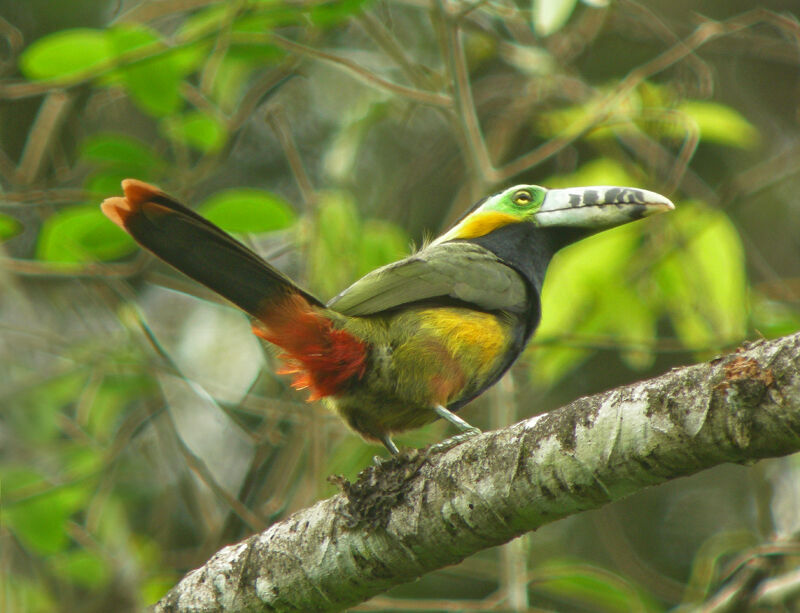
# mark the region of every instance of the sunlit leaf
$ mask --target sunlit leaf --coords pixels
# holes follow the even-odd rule
[[[213,96],[220,109],[227,112],[233,112],[237,107],[253,73],[259,68],[258,63],[234,57],[230,53],[225,55],[216,74],[212,87]]]
[[[557,254],[549,268],[542,292],[542,320],[535,337],[534,344],[573,335],[583,336],[616,335],[628,340],[651,342],[655,331],[654,316],[648,305],[632,294],[632,290],[626,284],[626,276],[639,242],[640,233],[636,226],[626,225],[599,234],[568,247]],[[554,383],[591,354],[587,349],[570,347],[568,343],[560,343],[554,346],[545,345],[535,349],[532,370],[533,379],[543,384]],[[648,364],[650,357],[638,356],[640,364]],[[639,303],[631,306],[632,299]]]
[[[0,242],[4,241],[17,235],[22,232],[22,224],[14,218],[0,213]]]
[[[36,385],[18,395],[13,405],[14,411],[6,411],[5,416],[13,425],[17,435],[38,446],[44,447],[59,436],[58,416],[65,407],[72,404],[86,383],[86,374],[77,370],[64,375],[39,380]]]
[[[579,563],[573,564],[556,560],[541,566],[533,572],[538,578],[533,584],[537,592],[541,592],[562,602],[568,602],[578,606],[581,610],[588,608],[598,613],[628,613],[632,611],[651,612],[662,611],[661,607],[645,598],[639,591],[626,580],[600,568],[594,568],[588,565]]]
[[[751,295],[751,302],[753,326],[760,334],[767,338],[775,338],[787,335],[800,330],[800,310],[789,302],[769,298],[764,293],[753,291]]]
[[[356,206],[348,196],[342,193],[328,192],[321,195],[317,210],[317,217],[313,226],[315,234],[309,242],[309,263],[308,268],[313,287],[326,296],[332,296],[354,281],[357,277],[361,228],[362,223]]]
[[[281,6],[275,10],[240,17],[233,23],[231,29],[236,34],[263,34],[270,31],[277,26],[295,23],[301,14],[294,8],[286,6]],[[262,41],[252,43],[234,42],[229,51],[229,55],[236,59],[243,59],[262,63],[274,62],[286,56],[286,52],[272,44],[265,36]]]
[[[311,5],[309,17],[313,23],[319,26],[330,26],[341,22],[358,13],[370,0],[330,0],[327,2],[315,3]]]
[[[386,222],[375,220],[367,220],[364,224],[359,251],[358,263],[356,273],[360,277],[374,269],[404,257],[409,251],[409,238],[398,226]]]
[[[161,574],[153,577],[150,577],[142,582],[139,589],[142,602],[147,606],[153,605],[166,595],[166,594],[176,583],[181,576],[173,574]]]
[[[152,53],[157,55],[151,59],[140,61],[124,67],[119,70],[126,89],[136,104],[147,113],[158,117],[168,115],[180,109],[183,103],[180,88],[183,76],[179,66],[174,60],[173,54],[166,52],[167,47],[156,32],[140,25],[124,25],[108,30],[109,41],[118,55],[146,47],[152,49]]]
[[[50,262],[75,263],[91,261],[115,259],[132,251],[136,246],[128,235],[120,230],[101,213],[97,204],[72,207],[61,211],[49,217],[42,226],[37,245],[37,258]]]
[[[52,596],[42,589],[42,585],[31,580],[19,573],[13,574],[8,573],[2,585],[4,591],[3,596],[4,610],[9,612],[40,613],[51,613],[58,608]]]
[[[147,375],[128,374],[124,375],[109,375],[105,377],[93,396],[86,430],[98,441],[110,441],[116,433],[116,426],[131,398],[135,397],[140,398],[145,396],[147,392],[156,389],[153,379]],[[122,355],[117,359],[130,361],[135,360],[136,356]]]
[[[546,49],[538,47],[533,47],[526,45],[509,43],[501,47],[500,51],[504,59],[509,63],[525,74],[533,76],[539,76],[551,74],[555,71],[556,65],[554,58]]]
[[[719,347],[742,339],[746,329],[747,300],[743,250],[737,231],[725,214],[698,203],[686,202],[679,204],[672,216],[670,228],[674,233],[668,240],[676,246],[662,261],[655,264],[651,272],[660,284],[674,328],[683,342],[689,347]]]
[[[22,73],[30,79],[46,79],[71,76],[107,62],[114,56],[114,48],[110,43],[105,31],[85,28],[58,31],[40,38],[27,47],[20,56],[19,63]]]
[[[591,343],[594,337],[619,339],[622,359],[634,368],[644,368],[653,363],[654,355],[650,348],[656,336],[658,319],[663,316],[666,306],[652,298],[650,276],[644,273],[646,266],[641,260],[640,251],[646,226],[637,223],[620,226],[575,243],[557,253],[549,267],[542,293],[542,320],[533,342],[532,375],[539,384],[551,385],[576,367],[592,353]],[[547,178],[544,183],[553,187],[564,187],[572,185],[636,185],[637,181],[621,164],[601,157],[582,166],[573,173]],[[568,340],[572,335],[585,339],[577,346]]]
[[[153,152],[152,146],[128,135],[109,133],[93,134],[83,142],[80,149],[80,153],[83,158],[97,163],[113,165],[135,169],[147,170],[164,166],[166,162],[162,157]]]
[[[574,10],[577,0],[533,0],[532,9],[532,16],[534,28],[537,34],[541,36],[547,36],[558,31],[566,24]]]
[[[224,145],[227,135],[226,127],[218,120],[200,111],[190,111],[184,114],[167,118],[160,123],[160,130],[170,139],[186,144],[201,152],[206,153],[216,152]]]
[[[69,545],[69,537],[66,530],[66,522],[73,513],[85,504],[87,493],[86,488],[72,487],[46,488],[47,484],[43,477],[31,471],[17,471],[12,472],[4,471],[3,475],[4,495],[14,497],[19,488],[42,484],[37,490],[43,492],[4,507],[4,522],[20,541],[30,548],[42,554],[52,554],[63,550]]]
[[[579,104],[537,114],[532,120],[538,132],[544,136],[549,137],[573,135],[577,136],[583,134],[583,138],[590,141],[598,141],[616,138],[618,133],[634,131],[636,127],[630,123],[642,114],[642,101],[638,90],[629,92],[626,96],[616,98],[613,106],[608,107],[608,97],[611,91],[607,88],[600,88],[593,97]]]
[[[759,131],[739,113],[729,106],[710,101],[692,100],[687,100],[678,105],[678,110],[689,116],[699,126],[701,142],[710,142],[743,148],[749,148],[757,144],[759,139]]]
[[[88,589],[96,589],[106,584],[110,577],[110,569],[108,563],[98,554],[87,549],[79,549],[65,552],[48,560],[56,575],[68,580],[78,586]]]
[[[636,178],[618,161],[609,158],[601,157],[586,163],[572,173],[555,175],[547,178],[542,184],[550,188],[564,188],[576,186],[606,185],[635,186],[637,182]]]
[[[294,220],[294,212],[284,200],[265,190],[246,188],[238,188],[219,192],[207,200],[199,207],[199,211],[212,222],[229,232],[252,233],[267,232],[282,229],[289,227]]]
[[[100,198],[121,194],[121,183],[123,179],[130,178],[134,173],[131,169],[127,169],[116,166],[112,166],[89,175],[84,182],[84,189],[95,194]],[[142,169],[137,169],[134,178],[149,179],[148,173]]]
[[[605,308],[613,309],[613,313],[606,313],[600,314],[607,324],[607,329],[609,333],[621,339],[622,349],[621,356],[631,369],[643,369],[651,366],[655,358],[655,354],[647,346],[656,338],[658,314],[652,306],[628,284],[619,284],[609,288],[609,292],[614,292],[616,300],[606,302]],[[626,344],[633,345],[626,349]]]

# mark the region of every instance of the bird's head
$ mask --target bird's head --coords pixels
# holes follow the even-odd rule
[[[642,189],[627,187],[599,186],[561,189],[549,189],[535,185],[516,185],[495,194],[479,202],[448,231],[433,242],[435,244],[453,240],[470,240],[485,236],[505,226],[525,222],[539,228],[564,228],[564,237],[569,237],[565,244],[598,231],[616,226],[658,213],[674,209],[672,202],[659,194]]]

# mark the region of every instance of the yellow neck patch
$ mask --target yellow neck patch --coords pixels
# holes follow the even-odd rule
[[[468,239],[483,236],[499,228],[509,224],[520,222],[519,218],[510,214],[496,211],[488,211],[490,212],[479,213],[471,215],[449,233],[448,234],[450,239]]]

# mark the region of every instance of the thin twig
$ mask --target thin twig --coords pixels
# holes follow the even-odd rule
[[[382,22],[369,12],[365,11],[357,16],[357,22],[365,31],[400,68],[410,82],[420,89],[430,89],[432,84],[423,71],[408,56],[403,47]]]
[[[289,165],[302,196],[304,206],[307,211],[311,209],[315,200],[315,190],[304,165],[293,136],[287,126],[287,120],[285,112],[281,107],[276,105],[269,111],[267,118],[281,145]]]
[[[26,141],[16,173],[17,179],[24,184],[32,184],[40,176],[48,149],[54,145],[60,133],[60,129],[68,114],[75,97],[73,93],[58,90],[54,90],[49,93],[42,103],[32,127],[28,132]]]
[[[486,182],[492,183],[492,178],[496,173],[486,148],[486,143],[483,137],[471,89],[469,75],[464,50],[461,40],[460,28],[457,21],[445,19],[446,39],[448,58],[448,65],[453,86],[456,111],[458,115],[473,167],[482,179],[481,184],[482,189]]]
[[[221,500],[252,530],[263,530],[268,526],[265,522],[219,484],[204,461],[195,454],[183,439],[178,430],[170,411],[165,411],[164,416],[174,440],[187,465],[214,494]],[[136,313],[139,326],[149,343],[160,356],[171,368],[180,374],[180,370],[166,350],[161,345],[140,314]]]
[[[292,41],[274,33],[268,35],[235,33],[234,38],[235,42],[247,43],[270,42],[286,50],[329,62],[337,66],[345,68],[369,83],[419,103],[434,106],[451,107],[453,103],[450,97],[433,92],[421,90],[400,85],[387,80],[365,69],[349,59],[326,52]]]
[[[16,275],[35,277],[70,278],[95,278],[99,279],[116,278],[127,278],[140,274],[150,256],[142,252],[131,261],[118,263],[97,263],[93,262],[81,264],[63,264],[4,257],[0,259],[0,267]]]

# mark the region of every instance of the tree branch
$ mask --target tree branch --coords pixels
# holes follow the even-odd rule
[[[343,492],[297,513],[242,542],[222,549],[205,566],[188,574],[157,606],[155,611],[337,611],[438,568],[458,562],[484,548],[499,545],[523,533],[576,512],[596,508],[649,486],[728,462],[743,463],[800,451],[800,333],[777,340],[758,342],[711,362],[673,370],[659,377],[578,400],[562,408],[498,431],[485,433],[438,455],[415,451],[366,469],[354,485],[341,480]]]

